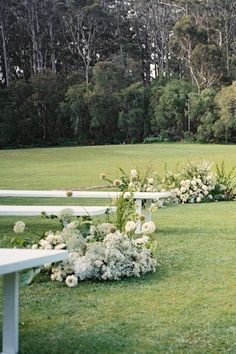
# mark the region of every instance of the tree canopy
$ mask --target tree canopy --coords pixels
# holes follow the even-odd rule
[[[152,0],[2,0],[0,6],[0,100],[1,104],[0,121],[0,146],[14,145],[57,144],[70,140],[80,144],[139,142],[150,136],[163,137],[176,140],[190,138],[206,142],[215,141],[234,142],[236,133],[233,121],[234,113],[224,108],[225,102],[232,107],[234,84],[236,77],[236,2],[227,0],[172,0],[166,1]],[[208,98],[212,98],[212,106],[208,103]]]

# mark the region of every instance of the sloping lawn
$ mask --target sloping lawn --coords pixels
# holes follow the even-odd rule
[[[157,272],[138,279],[125,279],[119,282],[81,282],[77,288],[71,289],[60,283],[53,283],[41,275],[29,286],[21,286],[20,303],[20,354],[111,354],[115,353],[134,354],[171,353],[175,354],[194,353],[231,353],[236,354],[236,271],[236,201],[195,205],[181,205],[160,209],[154,217],[157,227],[157,236],[159,247]],[[206,160],[220,163],[223,159],[228,167],[236,165],[236,145],[155,144],[150,145],[83,147],[43,149],[0,150],[0,188],[11,189],[78,189],[82,187],[101,186],[100,173],[104,172],[113,177],[119,174],[118,166],[127,170],[138,167],[142,169],[151,161],[155,171],[163,172],[165,161],[169,169],[187,160]],[[23,218],[27,225],[27,234],[33,241],[35,233],[41,234],[50,229],[55,231],[58,227],[56,220],[50,220],[39,218]],[[68,199],[46,199],[1,198],[0,203],[37,204],[89,204],[95,201]],[[12,247],[11,241],[14,236],[12,228],[18,217],[0,217],[0,247]],[[0,284],[0,303],[2,300],[2,289]],[[0,329],[2,316],[0,309]]]
[[[181,163],[189,159],[198,161],[204,159],[211,162],[219,163],[224,159],[227,167],[236,165],[236,145],[209,145],[187,144],[175,143],[171,144],[135,145],[102,146],[59,148],[25,149],[19,150],[0,150],[0,188],[3,189],[67,189],[78,189],[82,187],[99,186],[103,184],[99,179],[100,172],[104,172],[114,177],[119,173],[118,166],[128,170],[138,167],[143,170],[147,164],[151,163],[155,171],[162,173],[166,162],[168,169],[174,169],[177,163]]]
[[[41,276],[31,286],[21,286],[20,303],[20,354],[82,354],[145,353],[150,354],[163,353],[232,353],[236,353],[236,271],[236,201],[195,205],[181,205],[158,210],[155,219],[157,227],[157,237],[159,244],[158,271],[140,279],[125,279],[119,282],[81,282],[77,288],[70,289],[61,284],[51,282]],[[57,228],[57,222],[39,218],[23,218],[28,227],[28,234],[31,238],[34,233]],[[13,236],[12,225],[19,218],[5,217],[0,219],[0,246],[8,246]],[[2,298],[2,289],[0,289],[0,302]]]

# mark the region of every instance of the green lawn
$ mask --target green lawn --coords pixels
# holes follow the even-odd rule
[[[20,323],[20,354],[139,354],[174,353],[172,354],[196,353],[203,354],[236,353],[236,271],[236,202],[221,202],[205,204],[172,206],[158,210],[154,217],[157,227],[157,236],[159,248],[157,272],[138,279],[127,279],[120,282],[81,282],[77,288],[70,289],[61,284],[51,282],[39,277],[35,283],[26,287],[21,286]],[[170,167],[188,158],[200,160],[220,161],[224,159],[228,166],[236,164],[235,146],[205,145],[161,144],[159,145],[115,146],[100,147],[22,150],[0,151],[1,168],[0,177],[1,188],[72,188],[97,184],[97,176],[101,171],[117,173],[117,166],[131,168],[152,160],[154,168],[160,166],[162,161],[166,161]],[[35,233],[57,228],[57,221],[38,218],[23,218],[28,227],[27,234],[33,238]],[[0,222],[0,247],[9,246],[13,236],[12,227],[17,217],[1,217]],[[2,298],[2,290],[0,286],[0,303]]]
[[[158,271],[140,279],[129,279],[118,282],[83,282],[73,290],[59,284],[45,281],[37,282],[27,287],[21,287],[20,346],[20,354],[76,354],[150,353],[236,353],[236,304],[235,300],[236,288],[236,202],[193,205],[180,205],[159,210],[155,218],[157,226],[157,237],[159,241]],[[56,229],[56,221],[49,221],[39,218],[26,218],[29,236],[36,231]],[[9,217],[1,221],[1,246],[8,245],[13,236],[12,225],[17,218]]]
[[[105,172],[111,176],[116,176],[118,172],[118,166],[128,170],[137,167],[143,169],[148,163],[152,163],[154,169],[162,173],[165,161],[169,169],[174,168],[177,163],[181,163],[187,159],[196,160],[204,160],[215,162],[220,162],[225,159],[226,166],[231,166],[236,164],[236,145],[212,145],[182,144],[177,144],[130,145],[58,148],[31,149],[17,150],[0,150],[0,188],[16,188],[49,189],[58,188],[65,189],[93,186],[98,186],[103,183],[98,179],[101,172]]]

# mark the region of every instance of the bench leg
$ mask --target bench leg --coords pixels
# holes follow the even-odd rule
[[[135,201],[136,209],[136,213],[139,217],[142,213],[142,199],[136,199]],[[138,220],[135,232],[136,234],[140,234],[141,232],[141,225],[142,225],[140,220]]]
[[[145,221],[147,222],[151,221],[151,215],[152,217],[151,213],[152,214],[150,209],[151,207],[152,200],[148,199],[147,201],[146,199],[146,204],[144,212],[145,217]]]
[[[19,291],[19,276],[18,272],[14,273],[7,274],[3,276],[3,339],[2,337],[3,345],[3,354],[17,354],[19,349],[18,338],[18,313]]]
[[[135,203],[136,205],[136,214],[138,214],[140,216],[142,214],[144,214],[145,218],[145,222],[147,222],[151,221],[152,214],[150,209],[151,207],[152,200],[150,199],[146,200],[146,204],[145,208],[142,213],[142,199],[136,199]],[[136,229],[135,232],[136,234],[140,234],[142,229],[142,224],[140,220],[137,223]]]

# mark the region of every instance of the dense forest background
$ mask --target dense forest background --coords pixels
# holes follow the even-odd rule
[[[236,142],[236,77],[236,0],[230,0],[73,0],[1,0],[0,5],[0,147],[33,145],[129,143],[164,141],[194,140],[202,142]]]

